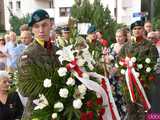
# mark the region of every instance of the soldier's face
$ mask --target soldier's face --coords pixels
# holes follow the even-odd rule
[[[45,19],[41,21],[34,24],[33,24],[32,28],[32,32],[34,33],[35,38],[39,38],[44,40],[47,41],[49,40],[50,32],[52,24],[51,23],[49,19]]]
[[[144,28],[141,26],[136,26],[135,28],[134,26],[132,33],[133,31],[133,36],[138,37],[144,36]]]

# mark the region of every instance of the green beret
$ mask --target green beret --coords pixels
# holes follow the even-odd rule
[[[48,13],[44,10],[40,9],[39,9],[34,12],[29,20],[28,26],[30,27],[34,26],[32,25],[34,24],[41,21],[45,19],[49,19],[50,18]]]
[[[87,35],[88,34],[96,32],[96,27],[93,25],[89,27],[87,31]]]
[[[142,26],[143,27],[144,26],[144,22],[142,21],[137,21],[131,24],[131,31],[134,27],[138,26]]]

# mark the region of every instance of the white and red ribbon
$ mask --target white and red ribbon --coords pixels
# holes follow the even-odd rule
[[[78,74],[74,74],[76,78],[90,90],[94,91],[102,96],[103,101],[103,105],[106,106],[107,104],[107,107],[105,107],[105,112],[103,116],[103,120],[120,120],[120,116],[119,114],[116,106],[115,103],[112,93],[110,84],[108,79],[105,77],[94,72],[91,72],[87,74],[91,77],[93,77],[100,81],[102,84],[102,86],[96,82],[92,80],[84,78],[82,76],[83,73],[79,66],[77,65],[77,61],[76,59],[72,61],[66,66],[66,67],[68,71],[72,71],[77,73]]]
[[[135,86],[137,91],[139,95],[141,100],[142,100],[143,104],[145,110],[149,110],[151,107],[151,106],[147,98],[146,94],[142,85],[141,84],[136,72],[134,67],[134,63],[129,59],[128,59],[124,61],[120,61],[124,63],[123,65],[126,67],[127,67],[127,69],[125,73],[125,77],[127,85],[127,86],[129,90],[130,97],[132,102],[135,103],[136,101],[135,92],[134,94],[134,89],[133,87]]]

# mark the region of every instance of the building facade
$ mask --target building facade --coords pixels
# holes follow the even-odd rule
[[[5,25],[4,12],[4,4],[3,0],[0,0],[0,25],[3,26]]]
[[[66,24],[70,15],[70,10],[73,4],[74,4],[74,0],[4,0],[5,12],[5,28],[6,30],[10,30],[9,18],[10,18],[12,14],[18,16],[18,17],[22,17],[28,14],[30,14],[37,9],[41,8],[47,10],[50,16],[54,18],[55,19],[55,23],[57,26]],[[111,0],[101,0],[101,3],[105,6],[103,7],[108,7],[111,12],[111,16],[119,23],[124,23],[128,25],[132,22],[140,18],[139,16],[132,16],[136,13],[139,13],[141,10],[141,0],[112,0],[112,2],[109,1]],[[92,4],[94,0],[90,0],[90,1]]]

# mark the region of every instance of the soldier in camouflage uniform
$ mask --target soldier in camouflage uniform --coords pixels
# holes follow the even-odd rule
[[[137,56],[139,58],[144,59],[148,57],[149,58],[151,58],[151,61],[155,63],[155,65],[158,57],[158,52],[155,46],[149,41],[143,38],[144,34],[143,22],[139,21],[137,21],[131,25],[131,29],[133,33],[133,35],[135,39],[128,42],[123,46],[120,52],[119,57],[119,58],[132,57]],[[128,103],[127,107],[128,109],[128,120],[145,120],[145,111],[143,107],[144,106],[137,103]],[[151,100],[152,92],[152,87],[151,90],[146,92],[148,98],[152,106]],[[124,83],[124,80],[123,81]],[[154,87],[153,88],[154,90]]]
[[[25,109],[22,120],[31,120],[31,112],[33,109],[33,104],[32,102],[35,97],[37,97],[39,91],[35,94],[36,89],[36,85],[32,76],[33,76],[32,69],[31,65],[35,65],[38,68],[37,73],[42,73],[42,70],[46,71],[44,72],[48,72],[53,68],[59,67],[57,66],[59,65],[58,60],[56,54],[55,55],[56,48],[50,41],[49,34],[51,29],[51,25],[48,13],[46,11],[39,9],[41,10],[38,10],[33,13],[29,22],[29,26],[31,27],[35,38],[33,42],[25,49],[18,62],[19,81],[18,82],[19,92],[20,90],[21,94],[28,97],[28,102]],[[32,89],[31,89],[27,86],[33,86]],[[34,90],[34,94],[33,92]]]

